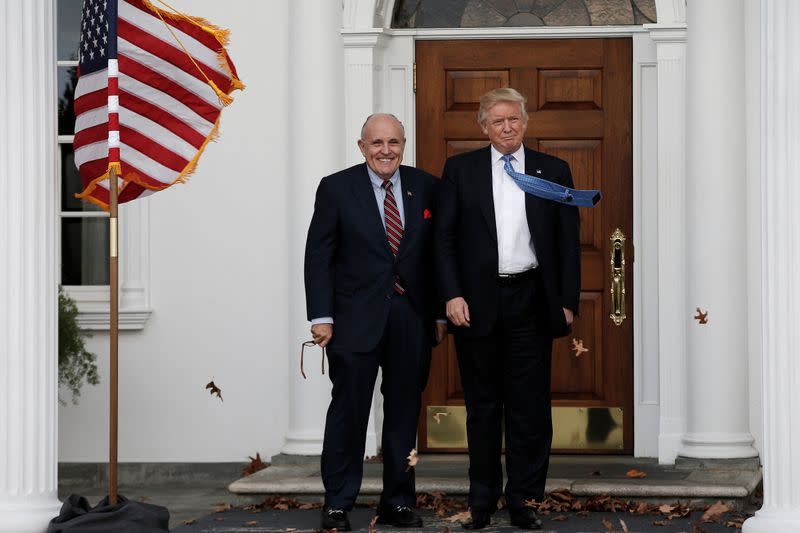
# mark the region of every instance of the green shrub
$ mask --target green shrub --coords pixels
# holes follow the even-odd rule
[[[75,301],[67,295],[59,288],[58,300],[59,308],[58,335],[58,368],[59,384],[69,390],[72,396],[72,403],[76,404],[84,381],[89,384],[94,385],[99,383],[98,371],[96,364],[96,355],[86,350],[85,339],[91,336],[79,328],[77,321],[78,310]],[[65,404],[65,402],[59,398],[60,403]]]

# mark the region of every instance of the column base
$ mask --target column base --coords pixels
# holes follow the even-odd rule
[[[778,532],[785,533],[800,533],[800,511],[788,512],[765,511],[759,510],[755,515],[744,522],[742,530],[743,533],[774,533]]]
[[[728,459],[758,457],[758,451],[753,447],[754,439],[749,433],[688,433],[682,438],[683,444],[678,455],[685,457],[705,459],[717,458],[722,459]]]
[[[322,454],[323,434],[317,431],[309,431],[307,432],[289,432],[286,436],[286,442],[282,448],[281,453],[289,455],[305,455],[318,456]]]
[[[665,465],[674,464],[681,446],[682,433],[663,433],[659,435],[659,447],[658,454],[659,464]]]
[[[45,501],[34,504],[27,504],[23,503],[17,504],[0,504],[0,533],[42,533],[47,529],[49,522],[59,514],[61,504],[57,499],[53,498],[52,500]]]

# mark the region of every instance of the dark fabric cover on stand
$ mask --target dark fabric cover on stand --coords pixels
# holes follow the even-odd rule
[[[118,503],[114,506],[110,506],[108,497],[104,498],[98,505],[92,508],[85,497],[73,494],[65,500],[58,516],[50,522],[47,533],[169,533],[169,512],[165,507],[139,502],[133,502],[121,495],[118,496]]]

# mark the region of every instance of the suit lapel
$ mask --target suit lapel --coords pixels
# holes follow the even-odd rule
[[[531,194],[525,193],[526,216],[531,236],[533,242],[534,250],[540,250],[536,239],[537,234],[536,229],[540,226],[539,222],[540,218],[543,214],[542,205],[543,200]],[[538,158],[535,152],[525,146],[525,174],[532,176],[537,176],[536,171],[539,164]]]
[[[392,255],[388,242],[385,230],[376,201],[372,183],[367,172],[366,164],[362,164],[353,184],[353,196],[357,199],[358,208],[364,215],[366,230],[374,242],[387,253]]]
[[[489,232],[496,244],[497,241],[497,231],[493,198],[492,178],[491,153],[489,146],[477,152],[478,160],[474,170],[476,183],[476,192],[478,196],[478,201],[488,227]]]
[[[411,171],[401,169],[401,193],[404,211],[405,224],[403,230],[403,235],[398,252],[398,257],[402,255],[415,234],[419,221],[419,216],[420,212],[419,205],[419,196],[416,186],[416,181],[414,180]]]

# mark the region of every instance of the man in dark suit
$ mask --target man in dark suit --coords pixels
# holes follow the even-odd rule
[[[308,316],[314,341],[327,349],[333,390],[326,421],[321,468],[326,497],[321,519],[323,529],[351,530],[347,512],[352,509],[361,485],[367,426],[378,367],[382,368],[382,392],[384,400],[384,417],[381,449],[383,457],[383,489],[378,510],[378,523],[404,527],[420,527],[423,523],[415,511],[414,469],[409,467],[407,458],[416,445],[416,430],[422,393],[428,378],[432,344],[440,342],[447,331],[444,322],[437,324],[432,252],[433,203],[437,180],[429,174],[401,164],[405,142],[403,126],[395,116],[377,113],[366,120],[358,144],[366,162],[323,178],[317,191],[314,213],[308,233],[305,258],[305,284]]]
[[[504,487],[501,463],[502,423],[505,427],[507,485],[505,495],[513,525],[526,529],[541,529],[541,522],[525,501],[543,499],[552,433],[550,390],[552,338],[567,335],[578,308],[580,273],[579,217],[576,207],[558,204],[523,192],[503,168],[509,160],[514,170],[573,188],[571,172],[566,161],[526,148],[522,143],[528,120],[524,97],[514,89],[493,89],[481,98],[478,122],[491,143],[488,147],[448,158],[443,173],[435,225],[435,258],[437,282],[454,333],[467,413],[471,520],[463,524],[466,529],[480,529],[488,525]]]

